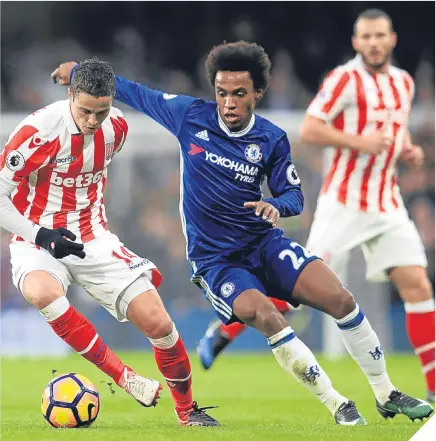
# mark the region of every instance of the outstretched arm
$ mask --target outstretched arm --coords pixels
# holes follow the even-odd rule
[[[115,99],[147,115],[163,126],[176,136],[179,134],[183,121],[188,110],[196,99],[188,96],[167,94],[150,88],[142,84],[134,82],[122,77],[116,76],[116,90]]]
[[[175,95],[164,93],[160,91],[152,89],[142,84],[134,82],[120,76],[116,76],[116,88],[114,98],[119,101],[147,115],[163,126],[176,136],[178,135],[187,112],[190,107],[196,100],[195,98],[182,95]],[[69,85],[76,70],[80,65],[75,62],[68,62],[60,65],[51,75],[54,82],[63,85]]]

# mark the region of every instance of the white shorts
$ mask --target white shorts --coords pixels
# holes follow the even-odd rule
[[[371,282],[388,281],[387,270],[395,267],[414,266],[427,267],[427,261],[424,246],[414,223],[409,217],[405,209],[392,213],[374,213],[358,212],[348,209],[338,202],[325,198],[320,198],[309,235],[306,248],[325,260],[332,270],[339,273],[348,259],[348,254],[354,247],[361,246],[366,263],[366,279]]]
[[[123,291],[142,275],[146,276],[146,290],[156,289],[151,280],[151,270],[157,267],[151,262],[133,253],[124,246],[117,236],[108,231],[85,245],[86,256],[83,260],[75,256],[68,256],[62,259],[56,259],[43,249],[39,249],[34,245],[28,242],[13,242],[10,246],[13,284],[22,292],[22,284],[26,275],[35,270],[43,270],[54,276],[63,286],[65,293],[72,282],[76,282],[83,287],[85,291],[95,299],[110,313],[120,321],[127,321],[126,317],[120,312],[120,302],[123,302],[125,311],[125,304],[131,302],[139,293],[123,293]]]

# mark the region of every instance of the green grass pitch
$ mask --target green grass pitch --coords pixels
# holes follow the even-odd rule
[[[365,427],[346,427],[336,426],[331,415],[318,401],[295,380],[282,371],[270,353],[248,354],[229,353],[222,356],[209,372],[203,371],[195,354],[192,355],[194,397],[201,406],[220,405],[209,412],[223,424],[220,428],[178,427],[168,390],[162,391],[160,403],[156,408],[144,408],[115,385],[116,393],[112,395],[108,386],[99,382],[107,378],[93,366],[77,355],[62,359],[2,359],[1,421],[2,441],[56,441],[60,440],[91,441],[149,440],[156,441],[176,440],[205,441],[262,441],[266,440],[307,441],[407,441],[424,423],[413,423],[403,416],[398,416],[393,420],[385,421],[376,412],[372,391],[355,363],[350,359],[333,362],[318,358],[339,391],[355,401],[369,424]],[[89,429],[55,429],[50,427],[43,418],[40,411],[40,401],[42,390],[51,377],[52,368],[62,372],[77,372],[86,376],[94,382],[99,390],[101,399],[101,411],[95,424]],[[412,356],[389,356],[388,368],[393,381],[399,388],[417,397],[424,397],[424,385],[417,359]],[[144,375],[163,380],[150,353],[123,353],[123,360]]]

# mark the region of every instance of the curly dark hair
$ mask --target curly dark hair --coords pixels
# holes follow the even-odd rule
[[[218,71],[249,71],[255,89],[267,90],[270,80],[270,76],[271,62],[263,47],[260,46],[255,43],[251,43],[244,41],[229,43],[225,42],[212,48],[207,57],[205,64],[206,77],[213,88],[215,84],[215,78]]]
[[[113,97],[115,93],[115,75],[111,65],[96,58],[92,58],[81,62],[74,72],[74,73],[71,83],[71,89],[74,96],[80,92],[84,92],[95,97],[104,97],[109,96]]]

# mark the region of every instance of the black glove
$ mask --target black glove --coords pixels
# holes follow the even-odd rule
[[[37,234],[35,241],[35,244],[47,250],[51,255],[57,259],[61,259],[69,255],[75,255],[82,259],[85,258],[84,246],[83,244],[75,243],[76,237],[72,232],[64,228],[59,228],[54,230],[41,227]]]

